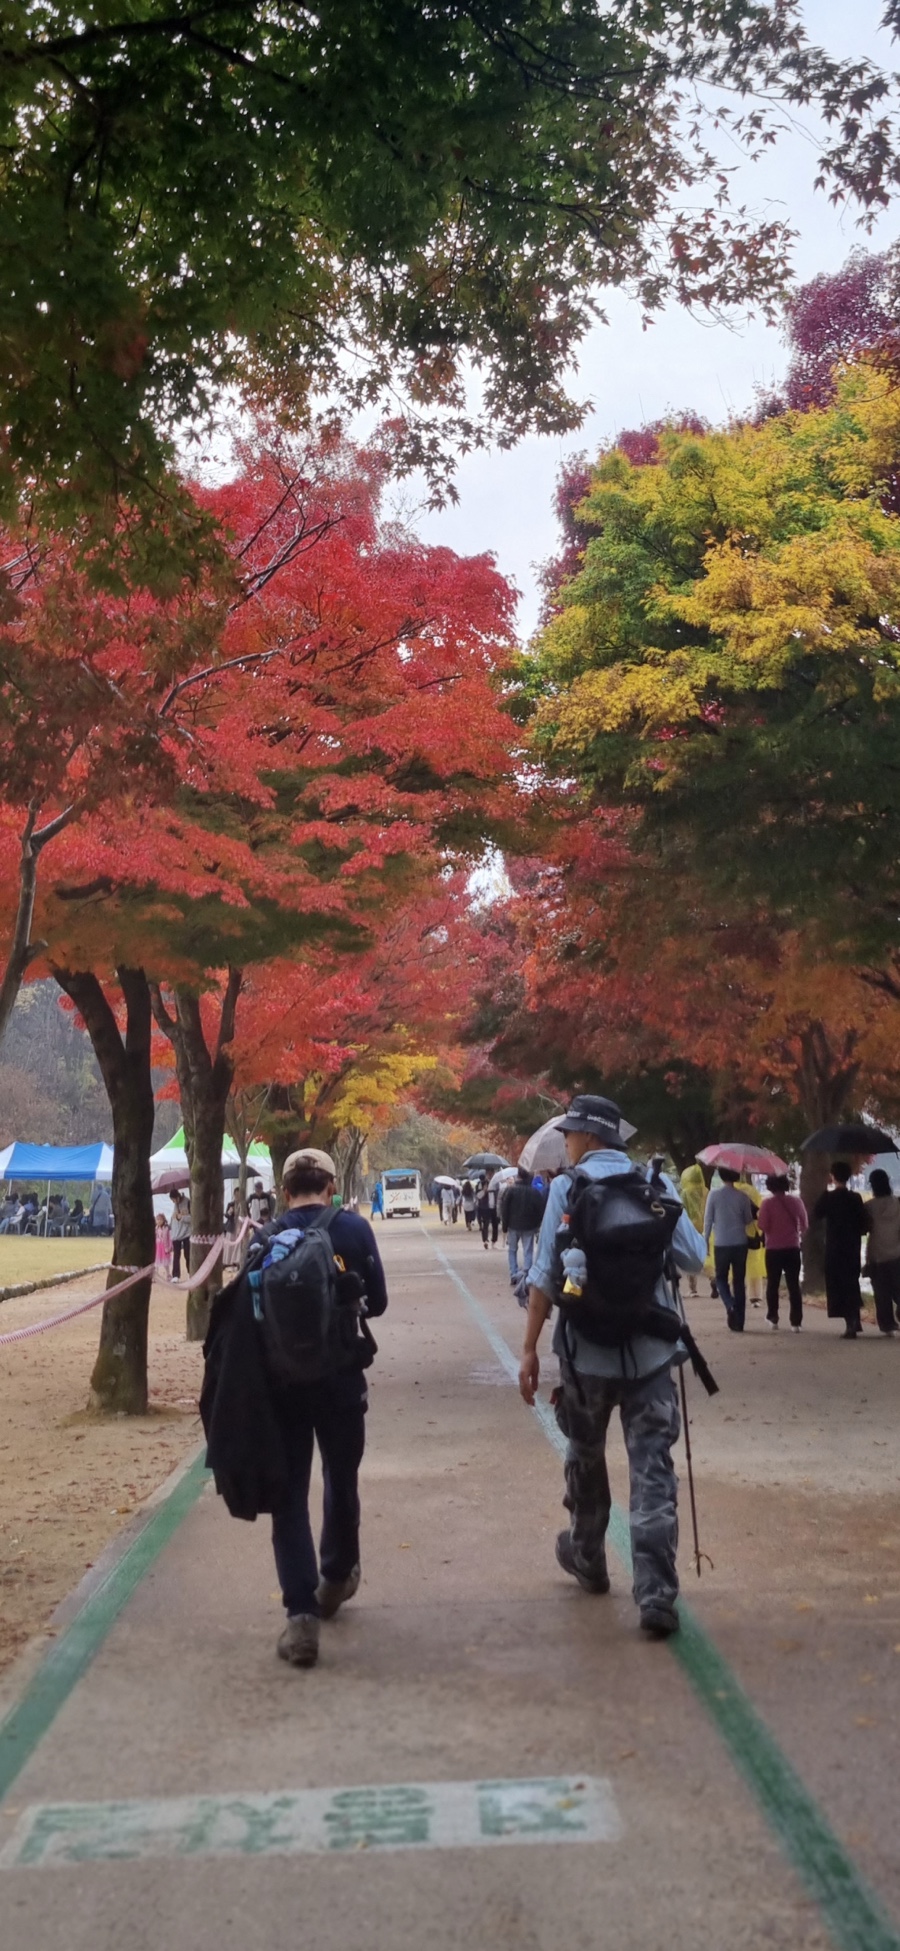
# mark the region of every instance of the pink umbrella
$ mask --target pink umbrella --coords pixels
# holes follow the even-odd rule
[[[188,1187],[190,1183],[190,1169],[186,1165],[182,1167],[170,1166],[162,1169],[152,1179],[152,1189],[154,1193],[166,1193]]]
[[[782,1174],[788,1171],[787,1164],[769,1149],[742,1142],[709,1145],[695,1155],[701,1163],[713,1166],[724,1167],[729,1170],[762,1174]]]

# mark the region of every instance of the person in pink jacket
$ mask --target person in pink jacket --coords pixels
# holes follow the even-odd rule
[[[801,1269],[801,1246],[809,1224],[805,1206],[799,1195],[791,1193],[788,1175],[770,1175],[766,1181],[768,1195],[760,1206],[757,1217],[759,1228],[765,1240],[767,1321],[773,1330],[779,1327],[779,1296],[782,1273],[785,1278],[789,1300],[790,1331],[798,1333],[802,1325],[803,1308],[800,1279]]]

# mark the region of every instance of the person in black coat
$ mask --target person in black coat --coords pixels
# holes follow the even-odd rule
[[[510,1282],[513,1287],[517,1286],[521,1272],[528,1276],[534,1256],[535,1235],[540,1231],[546,1201],[544,1195],[532,1184],[532,1174],[520,1165],[516,1179],[503,1188],[500,1198],[500,1218],[507,1245]],[[522,1251],[522,1266],[520,1271],[518,1255],[520,1246]]]
[[[251,1518],[264,1511],[272,1513],[274,1554],[288,1621],[277,1645],[280,1657],[300,1668],[316,1664],[320,1618],[329,1618],[357,1591],[360,1580],[358,1475],[364,1449],[367,1384],[364,1369],[375,1347],[370,1335],[360,1341],[359,1360],[315,1382],[278,1383],[267,1368],[264,1340],[255,1318],[251,1281],[242,1276],[216,1307],[204,1352],[208,1369],[200,1405],[208,1440],[208,1463],[233,1515]],[[357,1213],[333,1209],[336,1169],[328,1154],[309,1148],[288,1157],[281,1180],[288,1208],[254,1235],[264,1247],[281,1232],[304,1230],[328,1217],[333,1254],[348,1275],[357,1275],[367,1317],[383,1314],[389,1297],[372,1226]],[[310,1523],[309,1488],[315,1446],[321,1455],[324,1489],[323,1527],[318,1561]]]
[[[861,1243],[869,1227],[866,1205],[860,1194],[850,1190],[848,1184],[853,1171],[849,1164],[838,1161],[830,1168],[834,1187],[821,1195],[814,1209],[814,1217],[825,1222],[825,1278],[828,1318],[845,1319],[844,1339],[854,1339],[861,1331]]]

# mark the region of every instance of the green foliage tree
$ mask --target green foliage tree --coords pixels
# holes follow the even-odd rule
[[[177,431],[205,420],[233,382],[291,415],[324,389],[356,404],[403,400],[394,442],[406,461],[438,467],[445,433],[467,442],[570,427],[579,415],[564,386],[565,369],[594,312],[597,288],[628,281],[651,310],[669,296],[705,305],[775,298],[785,278],[786,226],[732,208],[710,129],[731,113],[732,132],[752,151],[774,136],[770,103],[815,104],[828,126],[819,165],[834,194],[879,207],[899,175],[886,77],[866,62],[835,62],[807,41],[794,0],[610,0],[462,0],[423,8],[413,0],[323,0],[315,7],[261,0],[78,0],[15,1],[4,9],[0,69],[3,192],[0,214],[0,415],[5,491],[25,478],[51,503],[54,524],[90,518],[85,537],[94,553],[105,521],[119,523],[123,498],[154,542],[142,568],[160,579],[207,537],[199,509],[179,491],[170,466]],[[482,383],[481,412],[466,408],[466,380],[474,368]]]
[[[680,879],[700,874],[720,912],[827,929],[829,948],[877,964],[894,950],[900,886],[900,801],[896,760],[900,713],[900,520],[883,502],[900,450],[900,392],[889,373],[862,364],[843,373],[830,406],[698,437],[671,430],[652,465],[635,467],[618,451],[603,457],[579,514],[592,531],[581,572],[561,591],[561,602],[523,675],[538,700],[536,739],[553,762],[577,774],[592,796],[626,821],[629,843],[666,871],[671,909]]]

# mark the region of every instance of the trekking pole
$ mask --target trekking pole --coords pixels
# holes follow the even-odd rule
[[[681,1406],[694,1545],[693,1562],[699,1579],[702,1573],[702,1562],[704,1558],[712,1571],[715,1566],[709,1554],[702,1552],[700,1546],[686,1386],[683,1361],[678,1364]],[[717,1387],[693,1340],[687,1321],[681,1293],[677,1266],[671,1249],[664,1264],[663,1279],[671,1289],[676,1310],[686,1331],[685,1343],[696,1370],[709,1394],[717,1393]],[[650,1183],[662,1185],[662,1157],[653,1159]]]
[[[687,1396],[683,1361],[678,1366],[683,1429],[694,1546],[693,1561],[698,1578],[702,1575],[702,1562],[704,1558],[712,1571],[715,1565],[709,1555],[702,1551],[700,1547]],[[673,1266],[668,1272],[677,1308],[683,1323],[686,1319],[677,1272]]]
[[[702,1566],[701,1562],[704,1558],[712,1571],[715,1567],[710,1556],[701,1550],[699,1541],[698,1522],[693,1471],[687,1398],[684,1374],[684,1363],[679,1363],[679,1379],[690,1504],[694,1544],[693,1560],[698,1578],[701,1576]]]

